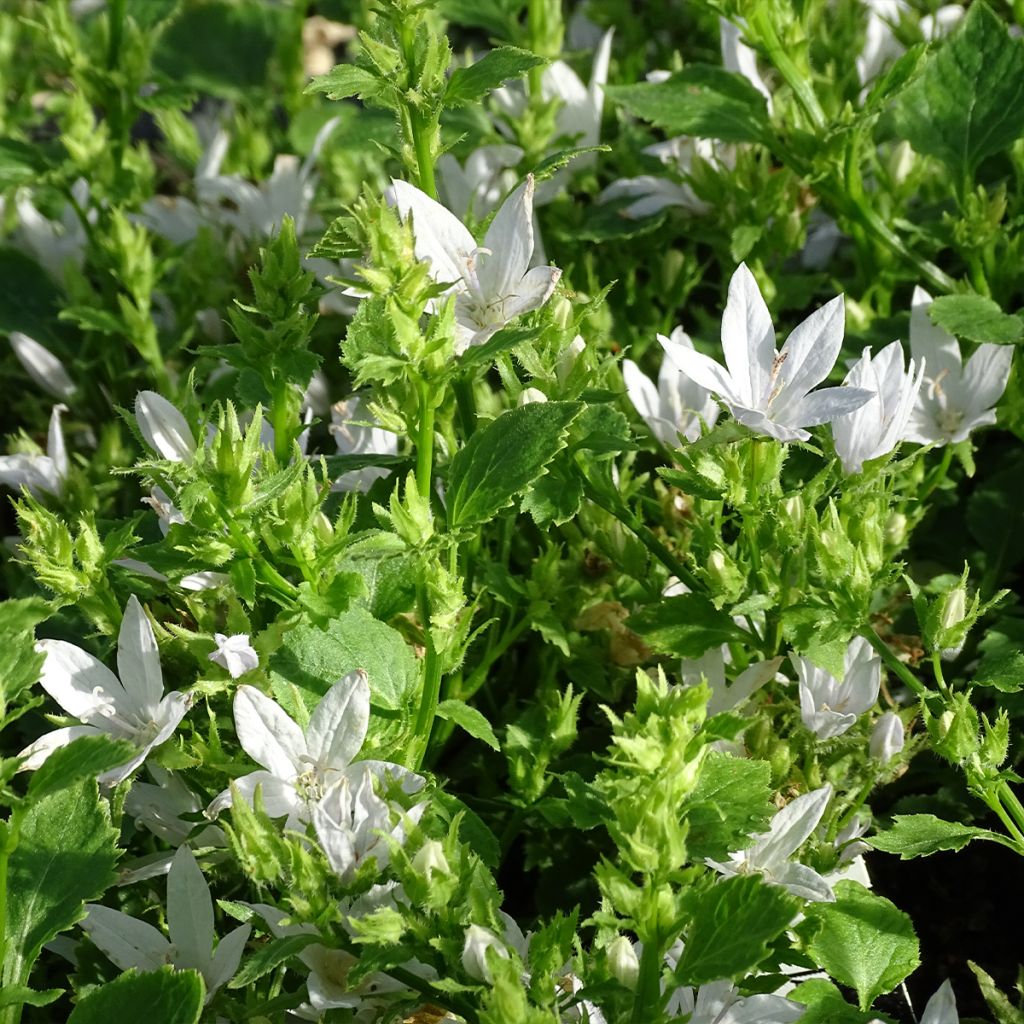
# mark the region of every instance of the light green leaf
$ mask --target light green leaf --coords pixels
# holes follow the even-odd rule
[[[541,475],[554,457],[566,444],[566,430],[583,409],[583,404],[572,402],[530,403],[506,412],[486,427],[477,431],[452,459],[447,492],[449,526],[452,531],[460,530],[489,521],[497,512],[511,504],[515,496]]]
[[[63,993],[63,989],[36,990],[24,985],[11,985],[0,991],[0,1009],[21,1005],[40,1007],[48,1005],[60,997]]]
[[[968,960],[968,965],[976,977],[979,987],[991,1013],[998,1024],[1024,1024],[1024,1009],[1014,1007],[1008,998],[999,988],[994,979],[975,962]]]
[[[877,1021],[886,1021],[890,1019],[873,1011],[862,1011],[846,1002],[839,990],[832,982],[824,979],[812,979],[798,986],[789,994],[789,998],[806,1006],[807,1010],[799,1019],[802,1024],[870,1024]]]
[[[358,95],[374,95],[380,88],[380,82],[370,71],[352,64],[339,64],[326,74],[314,77],[305,89],[305,93],[324,93],[332,100],[339,100]]]
[[[1009,147],[1024,131],[1024,43],[1010,36],[1006,24],[984,3],[972,3],[960,25],[928,60],[919,76],[913,79],[894,101],[893,114],[897,136],[906,139],[917,152],[940,159],[952,172],[957,185],[973,173],[982,160]]]
[[[111,827],[108,805],[100,799],[96,782],[89,778],[56,791],[31,804],[22,821],[19,840],[8,862],[6,923],[4,932],[8,951],[0,972],[0,990],[11,984],[24,984],[42,945],[83,918],[85,902],[96,899],[116,881],[117,831]]]
[[[1001,692],[1012,693],[1018,692],[1024,685],[1024,653],[1013,652],[998,656],[987,656],[983,658],[971,681],[974,684],[993,688]]]
[[[19,140],[10,138],[0,138],[0,191],[35,182],[46,167],[38,146],[33,146]]]
[[[1024,338],[1024,322],[1019,317],[1004,313],[996,302],[991,299],[975,294],[941,296],[933,301],[927,311],[933,322],[957,337],[980,343],[1013,344]]]
[[[480,711],[460,700],[451,699],[438,703],[436,711],[438,717],[453,722],[474,738],[482,741],[495,750],[500,750],[500,745],[491,725]]]
[[[397,631],[376,619],[364,608],[354,607],[334,618],[327,629],[303,625],[289,631],[269,664],[271,680],[279,700],[287,706],[291,701],[290,686],[296,687],[310,708],[314,706],[333,684],[353,670],[361,668],[367,672],[373,706],[395,711],[405,706],[419,684],[419,673],[414,654]]]
[[[682,134],[731,142],[764,142],[770,135],[771,129],[765,97],[742,76],[713,65],[693,64],[660,83],[644,83],[606,87],[606,94],[630,113],[654,124],[672,134]]]
[[[771,803],[771,768],[765,761],[738,758],[711,751],[704,762],[697,785],[681,808],[681,815],[688,824],[687,849],[692,860],[723,859],[729,851],[743,848],[747,836],[767,830],[773,811]]]
[[[974,839],[999,839],[996,834],[986,829],[943,820],[931,814],[916,814],[912,815],[895,815],[893,826],[880,834],[868,837],[864,841],[875,849],[892,854],[899,854],[901,860],[908,860],[944,851],[955,851],[961,849]]]
[[[687,594],[666,598],[631,615],[628,620],[629,628],[642,637],[656,651],[688,658],[699,658],[710,649],[727,642],[742,640],[747,636],[732,620],[727,612],[717,610],[710,600],[698,594]]]
[[[807,920],[820,926],[807,945],[807,951],[817,964],[839,983],[851,987],[857,992],[862,1010],[867,1010],[879,995],[891,991],[920,964],[918,941],[910,918],[887,899],[874,894],[856,882],[840,881],[835,886],[836,901],[832,903],[815,903],[806,909]]]
[[[140,973],[128,971],[112,982],[92,991],[80,1001],[68,1019],[68,1024],[109,1024],[122,1021],[133,1021],[142,1017],[160,1024],[198,1024],[202,1012],[205,990],[203,979],[197,971],[176,971],[168,966],[155,971]]]
[[[32,800],[39,800],[53,793],[78,783],[83,779],[95,779],[102,773],[130,761],[139,752],[132,743],[105,736],[81,737],[68,745],[53,752],[33,775],[28,790],[28,797]]]
[[[698,985],[718,979],[740,977],[751,971],[768,955],[770,944],[788,928],[801,906],[800,901],[778,886],[772,886],[753,876],[737,876],[718,883],[696,900],[683,954],[676,969],[676,977],[682,985]]]
[[[466,106],[477,102],[507,81],[519,77],[534,67],[547,63],[546,59],[526,50],[511,46],[501,46],[487,52],[482,59],[467,67],[456,68],[449,79],[444,98],[445,105],[452,107]]]
[[[273,939],[257,949],[256,953],[245,961],[241,968],[228,985],[228,989],[244,989],[283,963],[295,956],[309,945],[318,942],[320,937],[314,934],[298,934]]]

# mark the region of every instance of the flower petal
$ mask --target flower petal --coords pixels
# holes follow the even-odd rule
[[[118,678],[91,654],[65,641],[46,639],[37,643],[36,650],[46,655],[39,683],[67,713],[85,722],[95,721],[106,732],[105,719],[100,717],[100,709],[124,701],[124,691]]]
[[[137,396],[135,406],[135,416],[141,433],[148,444],[164,459],[177,462],[190,462],[196,450],[196,443],[189,426],[181,412],[165,398],[153,391],[140,391]]]
[[[309,756],[320,770],[341,770],[353,762],[365,739],[370,715],[370,693],[366,672],[358,668],[334,684],[317,705],[310,718],[306,732],[306,743]]]
[[[19,771],[38,769],[54,751],[68,745],[76,739],[84,737],[107,735],[103,731],[93,726],[83,725],[62,728],[46,733],[20,752],[17,756],[27,758],[19,767]]]
[[[101,905],[88,904],[87,914],[81,925],[97,947],[117,966],[123,970],[136,968],[142,971],[156,970],[172,962],[171,943],[153,926],[128,915]]]
[[[259,785],[266,813],[272,818],[288,817],[290,823],[302,815],[303,805],[294,787],[267,771],[256,771],[233,781],[241,797],[248,803],[252,804],[257,786]],[[229,787],[221,792],[211,803],[204,814],[211,819],[216,817],[232,804],[232,793]]]
[[[243,924],[234,929],[218,942],[212,961],[204,973],[209,995],[213,993],[223,985],[230,981],[237,971],[245,946],[251,932],[251,925]]]
[[[234,715],[239,742],[250,757],[282,781],[289,781],[305,770],[303,759],[307,753],[306,741],[299,726],[272,700],[253,687],[245,685],[238,687],[234,700]]]
[[[811,314],[792,331],[779,354],[778,373],[774,388],[778,392],[771,404],[776,418],[785,421],[785,417],[778,415],[788,407],[800,403],[804,396],[826,378],[834,366],[842,344],[845,328],[845,311],[844,298],[841,294]]]
[[[515,295],[530,264],[534,248],[533,223],[534,178],[528,174],[526,181],[508,196],[489,225],[482,247],[490,251],[478,257],[478,279],[485,294],[498,298]]]
[[[211,961],[214,937],[214,913],[209,887],[190,848],[183,845],[176,852],[168,875],[167,890],[167,920],[170,939],[175,948],[175,966],[180,969],[194,969],[202,972]]]
[[[754,277],[745,263],[741,263],[730,280],[727,303],[722,319],[721,338],[725,361],[733,383],[730,393],[740,404],[754,408],[765,409],[771,390],[771,374],[775,359],[775,334],[769,311]],[[680,363],[680,368],[704,387],[721,392],[720,387],[714,387],[692,375]]]
[[[708,391],[719,395],[728,402],[737,400],[737,386],[727,370],[708,356],[694,350],[672,343],[666,336],[658,334],[658,338],[668,358],[677,369],[691,380]]]
[[[774,816],[769,833],[749,852],[753,855],[756,848],[756,858],[752,858],[752,867],[763,867],[775,875],[814,831],[824,814],[832,795],[832,788],[829,783],[820,788],[800,796],[791,801]]]
[[[120,680],[125,692],[137,710],[152,720],[164,693],[159,653],[151,623],[136,596],[131,594],[126,605],[119,633],[117,657]]]
[[[51,395],[60,399],[70,399],[75,391],[75,386],[61,361],[42,345],[29,336],[14,330],[9,336],[9,340],[16,356],[33,381]]]

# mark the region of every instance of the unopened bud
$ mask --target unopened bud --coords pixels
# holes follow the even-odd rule
[[[490,983],[494,980],[487,962],[486,954],[488,949],[494,949],[498,956],[507,959],[508,953],[504,945],[491,930],[476,925],[470,925],[466,931],[462,959],[462,964],[467,974],[476,980]]]
[[[429,881],[435,872],[447,875],[451,871],[441,843],[436,840],[428,839],[416,854],[412,862],[413,869]]]
[[[869,742],[869,750],[871,757],[885,765],[904,748],[905,732],[902,720],[894,711],[888,711],[881,716],[874,725]]]
[[[544,403],[548,401],[547,397],[543,392],[536,388],[528,387],[521,392],[517,403],[520,407],[527,404]]]
[[[885,525],[884,538],[886,545],[891,548],[901,548],[905,542],[907,537],[908,522],[905,515],[895,511],[889,517]]]
[[[620,935],[608,946],[606,952],[610,972],[622,985],[631,990],[635,989],[639,974],[639,961],[633,944],[624,936]]]
[[[559,354],[556,365],[556,376],[559,382],[563,383],[572,370],[578,357],[585,349],[585,343],[581,335],[576,335],[571,343]]]

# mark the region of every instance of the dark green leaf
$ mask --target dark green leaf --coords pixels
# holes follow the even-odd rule
[[[453,372],[461,376],[468,368],[489,367],[494,361],[496,356],[504,352],[511,351],[524,343],[535,339],[539,333],[537,329],[524,327],[504,327],[482,345],[470,347],[453,366]]]
[[[560,525],[572,519],[579,511],[583,495],[583,485],[579,474],[564,454],[560,454],[551,464],[547,473],[535,480],[524,496],[521,505],[523,511],[529,513],[538,526]]]
[[[869,1024],[880,1021],[890,1021],[888,1017],[875,1011],[862,1011],[846,1002],[839,990],[832,982],[824,979],[812,979],[798,986],[788,997],[806,1006],[807,1010],[799,1019],[802,1024]]]
[[[117,832],[111,826],[108,805],[100,799],[96,782],[89,779],[53,792],[30,805],[21,823],[20,840],[9,858],[5,936],[8,951],[0,971],[0,990],[11,984],[25,984],[32,965],[43,944],[82,918],[85,902],[98,898],[116,880]]]
[[[1019,651],[995,657],[984,657],[971,681],[975,685],[987,686],[1005,693],[1016,693],[1024,686],[1024,654]]]
[[[68,1024],[110,1024],[114,1022],[135,1020],[142,1016],[160,1024],[198,1024],[203,1008],[205,988],[201,975],[196,971],[176,971],[169,966],[143,973],[128,971],[112,982],[92,991],[79,1002],[68,1019]]]
[[[764,142],[770,135],[771,129],[765,98],[743,76],[712,65],[693,64],[660,83],[644,83],[606,87],[606,94],[630,113],[654,124],[672,134],[682,134],[731,142]]]
[[[939,159],[952,171],[957,186],[972,174],[982,160],[1009,147],[1024,131],[1024,43],[1010,36],[1006,24],[984,3],[972,3],[959,27],[928,60],[923,69],[894,100],[893,113],[896,132],[919,152]]]
[[[461,728],[471,736],[482,741],[495,750],[500,750],[500,745],[491,725],[480,711],[460,700],[450,699],[439,703],[436,710],[438,717],[451,721]]]
[[[312,934],[298,934],[273,939],[258,949],[255,954],[246,960],[241,968],[228,985],[229,990],[245,988],[297,954],[311,944],[319,941],[319,936]]]
[[[696,900],[683,954],[676,969],[677,980],[684,985],[698,985],[718,979],[740,977],[753,970],[768,954],[770,944],[788,928],[801,907],[801,902],[779,886],[772,886],[753,876],[737,876],[717,883]]]
[[[631,615],[628,620],[629,628],[642,637],[656,651],[688,658],[700,657],[709,650],[724,643],[741,640],[747,635],[732,620],[727,612],[717,610],[709,599],[698,594],[686,594],[666,598]]]
[[[456,796],[439,789],[432,796],[433,803],[449,825],[456,816],[461,815],[459,822],[459,838],[474,851],[488,868],[496,869],[501,859],[500,845],[496,836],[478,815]]]
[[[23,985],[11,985],[0,991],[0,1009],[7,1007],[19,1005],[25,1005],[40,1007],[48,1005],[60,997],[63,993],[63,989],[51,989],[39,991]]]
[[[323,93],[333,100],[339,100],[358,95],[374,94],[379,90],[380,84],[376,76],[369,71],[353,64],[338,64],[327,74],[314,77],[305,90],[306,93]]]
[[[836,901],[832,903],[814,903],[806,909],[807,919],[821,926],[807,943],[807,951],[817,964],[838,982],[854,989],[858,994],[861,1010],[867,1010],[878,996],[892,990],[917,967],[920,961],[918,943],[910,918],[887,899],[874,894],[856,882],[840,881],[835,886]]]
[[[456,68],[449,79],[444,98],[445,105],[452,107],[464,106],[478,102],[496,88],[511,79],[517,78],[538,65],[547,63],[546,59],[528,51],[512,46],[501,46],[487,52],[483,58],[468,67]]]
[[[56,321],[60,301],[57,286],[39,264],[28,256],[13,248],[0,248],[0,280],[4,281],[0,293],[0,334],[21,331],[42,342],[55,338],[53,326]]]
[[[486,427],[477,431],[452,460],[447,493],[449,526],[453,530],[460,530],[491,520],[495,513],[511,504],[515,496],[541,475],[554,457],[566,444],[566,430],[583,409],[582,404],[567,402],[531,403],[505,413]]]
[[[900,855],[901,861],[945,851],[953,851],[961,849],[974,839],[997,838],[995,834],[985,829],[943,820],[929,814],[895,815],[893,826],[882,833],[866,838],[865,842],[874,848],[887,853]]]
[[[1019,342],[1024,336],[1024,324],[1019,317],[1007,314],[991,299],[975,294],[941,296],[933,301],[928,310],[932,322],[958,337],[980,343],[1013,344]]]
[[[54,751],[33,775],[28,790],[28,797],[32,800],[38,800],[69,786],[75,785],[83,779],[94,779],[102,773],[130,761],[138,752],[137,748],[129,742],[104,736],[79,738],[67,746]]]
[[[403,708],[419,685],[419,674],[415,656],[397,631],[376,619],[366,609],[354,607],[334,618],[327,630],[301,625],[289,631],[279,649],[270,660],[269,666],[272,684],[280,700],[287,705],[291,701],[290,686],[295,686],[310,707],[316,704],[332,685],[351,671],[361,667],[367,672],[372,702],[376,707],[393,710]]]

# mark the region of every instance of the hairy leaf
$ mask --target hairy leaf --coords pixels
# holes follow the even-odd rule
[[[202,976],[196,971],[176,971],[168,966],[155,971],[140,973],[128,971],[115,980],[92,991],[79,1002],[68,1019],[68,1024],[109,1024],[113,1021],[134,1021],[141,1016],[161,1024],[198,1024],[204,1003],[205,988]]]
[[[887,853],[900,855],[901,860],[908,860],[944,851],[955,851],[961,849],[974,839],[998,839],[997,835],[985,829],[944,820],[930,814],[895,815],[893,827],[883,832],[863,840],[874,848]]]
[[[445,105],[455,107],[466,106],[477,102],[506,81],[517,78],[534,67],[547,62],[544,58],[533,53],[513,46],[501,46],[487,52],[485,56],[470,66],[456,68],[449,79],[444,98]]]

